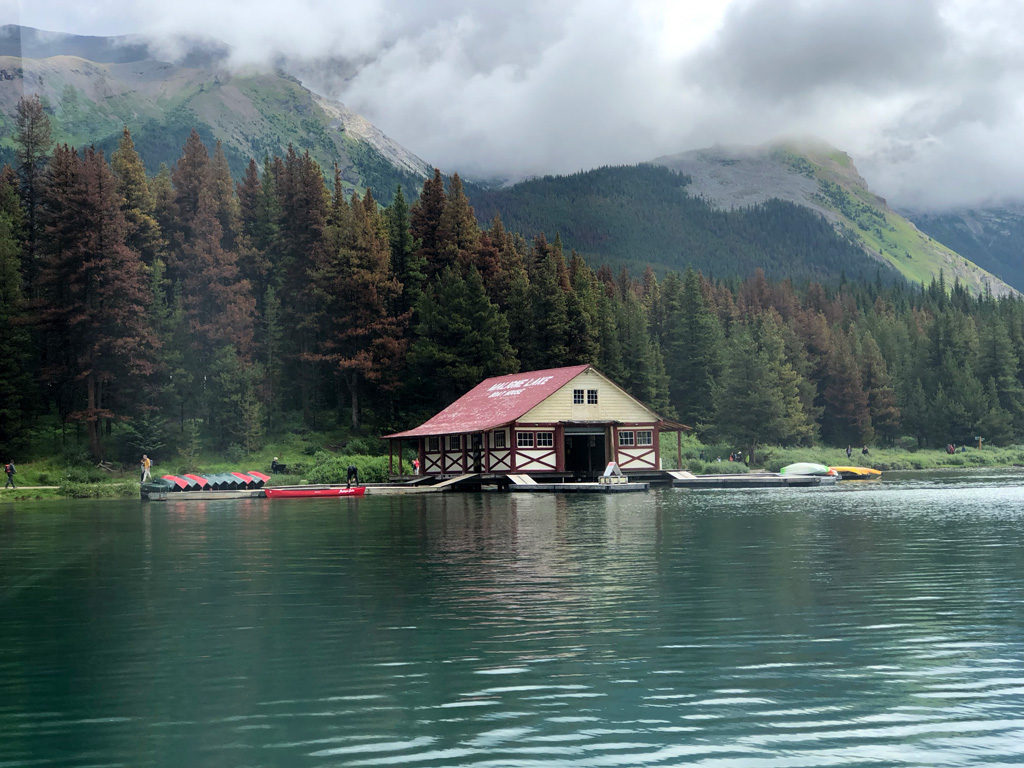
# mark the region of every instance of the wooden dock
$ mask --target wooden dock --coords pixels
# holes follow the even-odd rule
[[[698,476],[680,472],[669,472],[673,477],[671,484],[674,488],[740,489],[751,488],[780,488],[813,487],[832,485],[837,482],[837,478],[833,476],[803,475],[783,475],[778,473],[754,472],[738,474],[702,475]],[[690,477],[679,477],[681,473]]]
[[[539,483],[527,476],[517,476],[509,475],[510,478],[517,477],[525,477],[527,481],[515,480],[508,487],[508,491],[522,493],[538,492],[557,493],[608,493],[639,492],[649,490],[650,484],[646,482],[604,483],[593,482],[547,483]]]

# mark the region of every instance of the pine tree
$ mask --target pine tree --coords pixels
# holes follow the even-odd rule
[[[872,442],[874,436],[868,402],[859,367],[850,347],[851,341],[845,334],[836,333],[827,360],[827,375],[823,396],[825,411],[822,421],[824,439],[834,445],[863,444]]]
[[[684,422],[692,425],[707,419],[713,407],[713,385],[720,372],[720,350],[722,342],[722,333],[717,319],[705,302],[699,275],[689,268],[681,282],[675,273],[667,276],[662,287],[661,294],[664,311],[662,343],[669,382],[670,402],[678,417]]]
[[[441,258],[438,231],[447,200],[440,171],[435,168],[433,177],[425,181],[419,197],[412,206],[410,214],[412,234],[418,244],[417,254],[426,266],[427,278],[431,279],[441,270],[440,263]]]
[[[398,186],[391,204],[384,212],[391,255],[391,268],[402,287],[400,300],[394,310],[397,315],[410,310],[415,306],[422,292],[425,279],[425,262],[416,249],[411,230],[409,209],[400,186]]]
[[[579,361],[570,359],[568,346],[569,328],[566,293],[561,282],[563,263],[561,253],[548,248],[546,254],[540,257],[530,282],[530,300],[532,319],[532,326],[529,350],[522,363],[530,369],[540,369],[565,366]]]
[[[222,142],[217,140],[213,157],[210,166],[210,170],[212,189],[212,200],[222,232],[221,247],[226,251],[232,251],[236,250],[240,221],[239,204],[235,197],[235,189],[227,159],[224,153]]]
[[[155,202],[146,177],[145,167],[135,149],[129,130],[125,126],[118,148],[112,153],[110,164],[117,181],[118,191],[123,199],[122,208],[128,230],[126,243],[129,247],[140,254],[145,264],[152,264],[162,250],[161,233],[155,214]]]
[[[213,172],[208,153],[197,133],[193,129],[172,174],[177,227],[173,232],[168,271],[171,279],[180,282],[190,338],[189,354],[185,361],[195,382],[207,377],[215,358],[226,344],[233,345],[240,357],[248,358],[253,346],[255,304],[249,281],[239,275],[236,253],[222,249],[223,231],[220,223]],[[202,390],[200,406],[206,409],[206,423],[210,429],[217,429],[222,419],[214,401],[207,398],[210,390]]]
[[[977,368],[979,381],[990,382],[989,387],[994,393],[995,402],[1008,418],[1011,425],[1011,432],[1024,429],[1024,388],[1020,381],[1020,363],[1014,352],[1008,330],[1000,318],[992,317],[982,327],[979,333],[979,354]]]
[[[877,343],[871,334],[867,333],[861,336],[861,378],[867,400],[871,423],[877,435],[891,442],[898,436],[901,424],[896,392],[890,378],[886,364]]]
[[[405,350],[404,333],[408,315],[396,316],[391,313],[400,291],[400,285],[391,271],[391,256],[384,223],[368,190],[365,199],[353,194],[349,209],[351,214],[342,219],[339,212],[333,215],[323,259],[310,274],[318,300],[325,308],[317,359],[326,363],[344,382],[349,399],[352,428],[358,430],[361,425],[362,397],[370,385],[378,394],[393,391],[399,384],[393,372],[400,367]],[[344,205],[339,182],[334,200],[338,206]]]
[[[716,390],[713,433],[745,447],[749,455],[753,456],[759,446],[768,443],[791,444],[809,441],[813,436],[813,426],[803,410],[799,392],[799,383],[795,371],[782,357],[783,344],[776,320],[768,319],[755,330],[740,326],[736,328],[726,347],[722,379]]]
[[[26,248],[26,276],[31,286],[34,282],[37,269],[36,261],[37,243],[39,235],[38,208],[45,184],[46,166],[53,143],[50,121],[38,95],[20,98],[16,109],[14,141],[19,174],[21,179],[26,216],[25,228]]]
[[[487,377],[514,372],[519,369],[513,349],[509,343],[508,324],[496,306],[488,299],[480,276],[474,267],[469,267],[464,277],[456,267],[449,267],[441,273],[439,280],[429,286],[421,299],[416,315],[419,319],[409,354],[410,368],[417,383],[416,395],[429,404],[450,402]]]
[[[31,401],[32,384],[29,351],[30,341],[22,283],[21,246],[24,218],[17,191],[17,178],[8,165],[0,175],[0,325],[3,329],[2,350],[0,357],[0,448],[5,449],[9,457],[15,449],[24,448],[26,441],[23,427],[26,419],[26,412]]]
[[[456,173],[451,177],[436,231],[436,259],[432,268],[435,273],[452,264],[463,266],[473,265],[479,269],[477,258],[480,236],[479,228],[472,208],[465,194],[460,176]]]
[[[70,419],[86,424],[92,456],[101,458],[100,421],[126,414],[138,405],[145,393],[144,380],[154,369],[157,343],[145,313],[149,305],[144,268],[139,254],[126,245],[127,230],[116,180],[101,153],[89,148],[80,159],[74,151],[64,147],[55,152],[53,182],[42,198],[48,255],[40,279],[49,303],[41,316],[52,337],[65,349],[64,365],[48,372],[51,381],[80,391]]]

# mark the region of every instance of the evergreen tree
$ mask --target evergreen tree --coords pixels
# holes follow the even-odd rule
[[[869,333],[863,335],[861,342],[861,373],[862,385],[866,395],[871,424],[876,434],[892,443],[899,434],[901,424],[896,392],[889,375],[887,367],[878,345],[873,336]]]
[[[416,314],[419,319],[409,353],[410,367],[417,385],[416,393],[429,411],[435,403],[451,402],[485,378],[513,372],[520,369],[509,341],[507,322],[498,309],[487,297],[482,280],[474,267],[469,267],[464,276],[456,267],[449,267],[442,272],[439,280],[430,285],[420,301]]]
[[[111,168],[117,180],[118,191],[123,199],[122,208],[127,227],[127,246],[139,253],[146,264],[152,264],[162,248],[160,227],[155,216],[155,202],[146,177],[145,167],[136,151],[129,130],[125,127],[118,147],[111,155]]]
[[[39,234],[38,209],[45,184],[46,166],[53,143],[50,121],[38,95],[19,99],[16,110],[14,135],[15,153],[22,185],[26,217],[25,228],[27,278],[31,286],[35,281],[37,242]]]
[[[417,254],[425,265],[428,278],[432,278],[443,268],[441,265],[440,240],[438,232],[447,200],[440,171],[435,168],[433,177],[425,181],[419,197],[412,206],[410,215],[412,236],[418,244]]]
[[[808,440],[812,434],[812,426],[802,411],[797,383],[793,370],[776,356],[781,347],[781,338],[776,339],[774,328],[763,329],[761,345],[747,327],[736,328],[725,349],[722,381],[716,389],[713,434],[744,447],[749,456],[753,456],[759,446],[768,443],[790,444]]]
[[[867,397],[858,364],[850,348],[851,340],[842,333],[836,333],[827,360],[826,382],[823,393],[825,408],[822,429],[824,439],[834,445],[871,443],[874,437]]]
[[[368,385],[372,385],[377,393],[394,391],[398,384],[393,372],[398,369],[405,351],[404,331],[408,315],[394,316],[391,311],[397,302],[400,286],[391,271],[391,257],[385,226],[368,190],[365,201],[353,194],[350,217],[335,216],[327,236],[328,248],[321,263],[310,273],[318,299],[326,307],[318,357],[340,376],[347,390],[353,430],[361,427],[361,398]],[[339,188],[336,192],[336,201],[341,197]]]
[[[993,404],[1003,411],[1010,423],[1010,433],[1019,432],[1024,426],[1024,386],[1021,385],[1019,360],[1015,354],[1008,330],[1000,318],[994,317],[981,326],[979,334],[978,378],[982,381],[989,382],[988,388],[993,392],[995,400]]]
[[[15,449],[24,448],[26,440],[23,427],[26,422],[26,411],[31,401],[32,384],[29,351],[30,341],[22,286],[21,245],[24,217],[18,196],[17,178],[8,166],[0,174],[0,325],[3,329],[2,350],[0,357],[0,449],[5,449],[9,458]]]
[[[692,269],[688,269],[682,281],[673,272],[665,278],[661,293],[664,312],[662,346],[664,350],[666,370],[669,380],[669,398],[678,418],[691,425],[707,419],[713,407],[713,385],[720,372],[720,354],[722,334],[717,318],[706,304],[699,276]]]
[[[80,390],[75,409],[69,417],[86,425],[92,456],[101,459],[100,421],[131,413],[144,395],[143,379],[154,370],[156,342],[145,311],[149,305],[144,268],[140,256],[126,245],[127,229],[115,178],[101,153],[89,148],[81,158],[65,146],[54,155],[56,185],[51,185],[44,194],[41,221],[46,227],[47,256],[40,280],[48,301],[41,317],[59,346],[66,348],[65,365],[49,372],[50,381]]]
[[[452,264],[467,265],[471,264],[479,269],[477,259],[480,236],[479,228],[472,208],[465,194],[460,176],[456,173],[451,177],[436,231],[436,258],[433,268],[435,273]]]
[[[529,347],[525,350],[520,346],[520,352],[524,354],[523,363],[527,370],[551,368],[574,364],[580,361],[569,359],[569,321],[566,294],[561,281],[564,265],[560,252],[550,249],[540,259],[530,282],[530,301],[532,321]]]
[[[384,212],[391,255],[391,270],[402,286],[401,298],[394,310],[397,315],[410,310],[416,305],[422,292],[425,279],[425,262],[416,249],[411,229],[409,209],[400,186],[398,186],[391,204]]]

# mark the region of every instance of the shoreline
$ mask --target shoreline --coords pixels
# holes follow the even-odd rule
[[[139,484],[136,480],[116,479],[108,481],[89,483],[75,482],[60,486],[52,485],[29,485],[0,489],[0,504],[28,501],[41,501],[63,499],[74,499],[89,500],[139,498]],[[885,461],[859,462],[853,457],[847,460],[843,452],[835,450],[843,455],[843,462],[827,462],[832,466],[872,466],[885,473],[948,472],[993,470],[1020,471],[1024,476],[1024,461],[1016,462],[997,461],[993,462],[952,462],[923,466],[913,466],[914,461],[897,462],[890,457]],[[702,468],[698,467],[694,474],[721,474],[723,468],[728,467],[734,471],[730,473],[740,475],[758,471],[778,471],[778,467],[772,468],[780,460],[780,454],[798,451],[803,455],[808,449],[776,449],[779,453],[773,455],[771,463],[756,467],[752,466],[741,472],[735,463],[725,462],[706,462]],[[801,460],[812,460],[818,463],[826,463],[813,459],[795,459],[791,461],[787,458],[779,466]],[[976,459],[989,458],[980,452]]]

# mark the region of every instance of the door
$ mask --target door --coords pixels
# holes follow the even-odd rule
[[[605,434],[565,434],[565,469],[578,479],[591,480],[600,475],[606,464]]]
[[[483,453],[482,442],[483,436],[479,433],[472,434],[471,445],[471,458],[473,471],[477,473],[482,472],[482,457]]]

